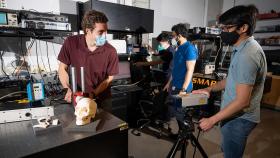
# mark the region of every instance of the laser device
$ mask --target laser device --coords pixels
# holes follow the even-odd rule
[[[177,98],[176,101],[175,105],[178,107],[182,107],[182,108],[198,106],[206,105],[208,102],[208,96],[205,94],[200,94],[186,93],[188,94],[178,95],[174,96]]]

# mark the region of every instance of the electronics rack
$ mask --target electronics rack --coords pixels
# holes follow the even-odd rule
[[[214,65],[215,69],[212,74],[218,75],[217,76],[217,78],[224,78],[227,74],[228,68],[230,64],[231,56],[231,51],[232,47],[223,45],[220,35],[221,31],[219,28],[201,27],[195,27],[191,29],[189,29],[188,38],[194,44],[200,41],[202,41],[201,43],[205,42],[214,43],[213,48],[211,48],[211,53],[207,54],[207,56],[215,60],[213,61],[214,60],[207,61],[210,59],[203,59],[199,57],[196,65],[202,65],[202,67],[198,68],[196,68],[195,72],[197,73],[201,73],[205,75],[211,75],[212,73],[205,73],[205,65]]]
[[[65,15],[58,15],[33,11],[20,10],[0,9],[0,37],[12,37],[6,40],[13,40],[13,38],[20,38],[21,42],[17,45],[12,45],[20,48],[14,48],[13,47],[14,51],[19,50],[20,61],[17,57],[14,63],[14,71],[7,74],[3,68],[3,61],[2,56],[8,51],[4,47],[1,51],[2,68],[3,74],[0,79],[0,91],[1,89],[0,97],[7,95],[9,96],[3,98],[0,102],[4,102],[26,98],[26,94],[10,94],[16,91],[26,92],[26,83],[30,81],[36,81],[43,80],[46,94],[46,96],[51,97],[55,97],[63,92],[62,87],[58,79],[57,74],[52,74],[51,67],[49,61],[49,49],[54,49],[51,45],[49,46],[48,42],[63,44],[65,37],[72,35],[71,28],[69,27],[73,21],[73,17]],[[46,42],[47,55],[48,61],[48,66],[47,70],[44,63],[45,72],[43,73],[38,65],[41,64],[39,60],[41,53],[41,46],[39,41],[39,48],[37,45],[39,40],[43,40]],[[30,56],[30,52],[32,47],[36,49],[36,58],[35,67],[37,61],[38,69],[38,74],[31,74],[25,60]],[[22,43],[22,38],[30,38],[30,44],[25,48]],[[66,26],[68,27],[63,28],[53,27],[58,25],[54,24],[63,24],[59,26]],[[52,28],[47,26],[52,25]],[[33,23],[36,25],[30,25]]]

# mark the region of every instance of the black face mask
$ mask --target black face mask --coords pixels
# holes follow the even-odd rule
[[[238,40],[240,36],[236,31],[232,31],[234,32],[221,32],[221,36],[222,42],[226,44],[227,45],[234,45]]]

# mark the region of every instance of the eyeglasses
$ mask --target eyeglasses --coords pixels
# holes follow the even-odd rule
[[[228,32],[229,30],[230,29],[237,26],[236,24],[232,25],[222,25],[218,26],[220,27],[222,31],[224,31]]]

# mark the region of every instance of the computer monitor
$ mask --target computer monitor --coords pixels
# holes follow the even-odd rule
[[[130,63],[127,61],[120,61],[119,64],[119,74],[118,74],[114,76],[114,80],[121,79],[127,79],[131,77],[130,70]]]
[[[126,54],[127,52],[127,47],[126,47],[127,45],[125,40],[118,40],[114,39],[116,40],[108,40],[108,43],[112,45],[116,50],[117,52],[117,54]]]
[[[7,13],[4,12],[0,12],[0,25],[7,25],[8,24],[7,19]]]

